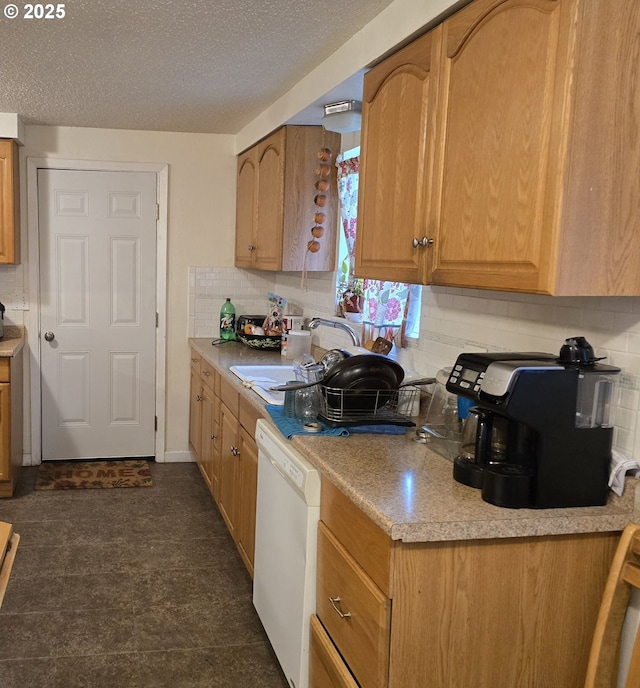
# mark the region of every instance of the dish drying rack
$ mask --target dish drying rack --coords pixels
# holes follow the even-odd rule
[[[319,382],[319,418],[330,426],[386,424],[410,427],[417,425],[411,419],[411,412],[415,403],[419,403],[420,388],[411,386],[403,387],[397,390],[354,390],[326,387]]]
[[[383,424],[412,427],[417,424],[411,420],[412,412],[419,404],[421,381],[392,390],[345,389],[330,387],[323,384],[324,367],[306,354],[303,359],[294,361],[293,366],[296,380],[307,383],[316,382],[319,407],[318,418],[330,427]]]

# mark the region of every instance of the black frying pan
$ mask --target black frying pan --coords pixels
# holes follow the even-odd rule
[[[390,400],[392,393],[398,389],[404,377],[404,370],[398,363],[384,356],[375,354],[363,354],[347,358],[335,364],[321,381],[321,388],[329,407],[353,410],[371,410],[382,407]]]

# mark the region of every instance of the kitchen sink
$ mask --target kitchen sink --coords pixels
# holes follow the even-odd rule
[[[240,366],[232,366],[228,369],[237,376],[243,383],[246,387],[250,388],[265,400],[269,404],[284,405],[284,392],[269,391],[270,387],[284,384],[289,381],[296,379],[292,365],[282,365],[278,366],[268,365],[242,365]]]

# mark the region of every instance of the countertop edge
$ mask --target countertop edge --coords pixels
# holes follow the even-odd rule
[[[2,339],[0,339],[0,358],[11,358],[17,355],[22,350],[25,345],[25,331],[23,326],[4,326],[4,335]]]

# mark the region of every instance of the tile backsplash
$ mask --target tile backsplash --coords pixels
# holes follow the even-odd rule
[[[434,286],[423,288],[420,338],[409,340],[408,347],[397,352],[397,358],[405,369],[431,375],[440,368],[451,365],[462,351],[535,351],[556,353],[567,336],[584,335],[600,356],[606,356],[606,363],[621,367],[618,397],[614,406],[615,447],[640,461],[640,297],[554,297]],[[300,273],[264,273],[233,268],[198,268],[189,268],[189,336],[206,337],[218,336],[218,312],[226,296],[231,298],[239,314],[266,312],[267,292],[274,291],[292,302],[305,317],[334,315],[334,273],[310,274],[302,285]],[[345,334],[338,330],[319,328],[314,333],[314,343],[325,348],[348,344]]]

